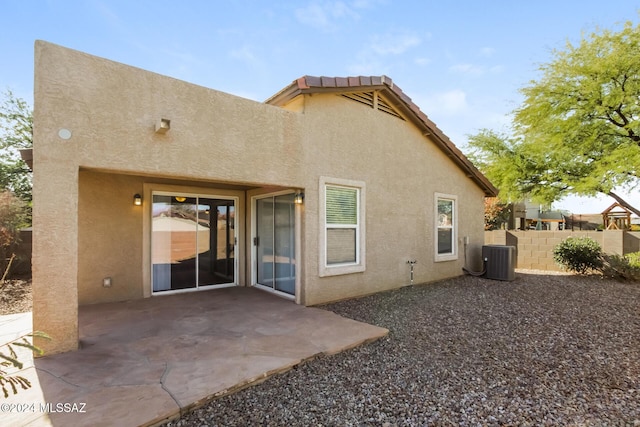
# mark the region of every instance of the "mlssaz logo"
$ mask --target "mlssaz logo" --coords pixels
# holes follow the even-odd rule
[[[54,403],[48,402],[40,405],[41,412],[52,413],[86,413],[85,406],[86,408],[86,403]]]

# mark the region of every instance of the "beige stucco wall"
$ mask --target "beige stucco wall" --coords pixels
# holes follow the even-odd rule
[[[142,194],[143,178],[124,175],[101,173],[82,170],[79,177],[78,226],[78,305],[102,302],[129,300],[143,297],[142,280],[142,236],[143,208],[132,204],[132,196],[137,193]],[[112,277],[112,286],[107,288],[101,286],[104,277]]]
[[[41,343],[49,353],[77,348],[77,304],[142,296],[143,290],[136,283],[142,266],[130,264],[124,273],[122,258],[113,251],[118,239],[100,236],[109,227],[100,224],[95,235],[90,235],[94,219],[84,216],[98,213],[98,206],[105,207],[110,214],[120,214],[124,222],[115,228],[127,234],[143,222],[130,204],[134,193],[140,192],[142,179],[122,178],[125,174],[145,177],[143,181],[176,180],[193,185],[194,180],[206,187],[227,187],[232,184],[250,188],[280,185],[285,188],[301,188],[299,177],[302,173],[299,116],[281,109],[226,94],[44,42],[35,42],[34,163],[34,246],[33,250],[34,306],[34,328],[47,331],[54,340]],[[114,277],[114,283],[131,284],[131,288],[95,289],[105,275]],[[171,119],[171,129],[165,136],[154,133],[154,124],[161,118]],[[95,176],[83,170],[89,170],[118,175],[105,180],[103,188]],[[138,228],[131,252],[143,247],[142,228]],[[99,266],[95,271],[78,264],[78,258]],[[61,129],[68,129],[72,136],[65,140],[58,135]],[[145,253],[139,253],[129,260],[140,262]],[[92,204],[105,190],[104,200]],[[88,254],[85,249],[92,242],[97,242]]]
[[[461,274],[465,258],[463,237],[470,237],[469,258],[477,257],[483,241],[483,192],[410,122],[393,117],[333,94],[306,96],[293,102],[291,111],[254,102],[39,41],[36,46],[34,161],[34,327],[52,333],[54,341],[45,347],[53,352],[70,350],[77,346],[77,305],[139,298],[149,296],[149,239],[150,195],[154,188],[198,189],[208,192],[226,191],[238,197],[244,221],[238,249],[241,259],[239,285],[251,285],[251,197],[268,192],[304,189],[306,202],[298,209],[300,254],[300,303],[311,305],[399,287],[409,283],[408,259],[416,259],[414,283],[424,283]],[[365,272],[319,278],[319,216],[320,180],[321,176],[365,182],[366,190],[366,267]],[[454,194],[458,199],[458,257],[454,261],[434,262],[434,193]],[[171,119],[171,128],[164,136],[154,133],[154,123],[161,118]],[[134,193],[144,194],[143,207],[132,206]],[[71,139],[60,139],[59,129],[71,130]],[[104,276],[113,278],[112,288],[101,287]]]
[[[305,273],[306,304],[313,304],[396,288],[408,284],[410,268],[406,261],[415,258],[414,283],[424,283],[461,274],[464,261],[462,240],[465,235],[470,239],[469,258],[477,257],[483,242],[483,192],[411,123],[380,112],[335,94],[316,94],[305,98],[303,113],[305,160],[310,172],[305,183],[305,233],[308,243],[305,248]],[[318,277],[319,243],[310,236],[317,236],[319,231],[319,176],[364,181],[366,189],[366,272],[329,277]],[[459,255],[456,261],[434,262],[434,196],[436,192],[458,196],[459,234]]]
[[[159,179],[86,170],[81,170],[79,179],[78,270],[78,305],[130,300],[150,296],[150,276],[144,273],[152,268],[149,261],[150,233],[143,231],[150,227],[152,191],[177,192],[233,198],[237,200],[236,215],[243,215],[245,210],[245,192],[201,183],[176,180]],[[238,283],[246,284],[246,261],[244,253],[238,253]],[[235,229],[241,239],[245,234],[245,221],[239,221]],[[143,206],[134,206],[131,200],[134,194],[143,195]],[[103,280],[106,276],[112,278],[110,287],[103,287]]]

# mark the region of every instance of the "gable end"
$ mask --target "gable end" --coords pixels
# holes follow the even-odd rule
[[[265,103],[276,106],[282,106],[293,99],[300,95],[319,93],[334,93],[338,95],[351,94],[347,98],[367,105],[371,103],[368,93],[373,95],[373,106],[379,110],[395,116],[412,122],[422,131],[425,136],[429,135],[433,141],[467,176],[481,188],[487,197],[497,196],[498,190],[472,163],[434,123],[412,101],[388,76],[327,77],[303,76],[265,101]],[[376,94],[384,94],[383,103],[379,102]]]

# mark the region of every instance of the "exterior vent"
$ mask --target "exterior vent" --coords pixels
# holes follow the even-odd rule
[[[377,110],[393,116],[404,121],[404,117],[391,105],[376,92],[358,92],[341,94],[341,96],[368,106]]]
[[[374,92],[358,92],[354,93],[350,93],[342,94],[343,97],[350,99],[354,101],[359,102],[372,108],[374,107]]]
[[[485,277],[494,280],[498,280],[511,281],[515,279],[516,253],[516,248],[513,246],[491,245],[486,245],[482,247],[482,256],[486,269]]]
[[[378,110],[385,113],[389,114],[404,121],[405,119],[390,105],[381,97],[378,97]]]

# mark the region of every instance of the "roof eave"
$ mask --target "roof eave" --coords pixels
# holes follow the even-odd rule
[[[266,104],[272,105],[280,107],[284,105],[302,93],[302,92],[295,80],[293,83],[287,86],[280,91],[269,98],[265,101],[265,105]]]
[[[486,197],[494,197],[498,195],[498,190],[471,162],[455,145],[420,109],[388,76],[370,77],[364,77],[366,84],[361,84],[363,77],[331,78],[304,76],[292,82],[292,83],[265,101],[265,103],[276,106],[283,106],[298,96],[309,93],[342,93],[358,91],[381,91],[392,101],[394,106],[398,108],[417,126],[422,129],[424,136],[431,136],[436,145],[464,171],[468,177],[474,181],[483,191]],[[325,86],[325,81],[332,83]]]

